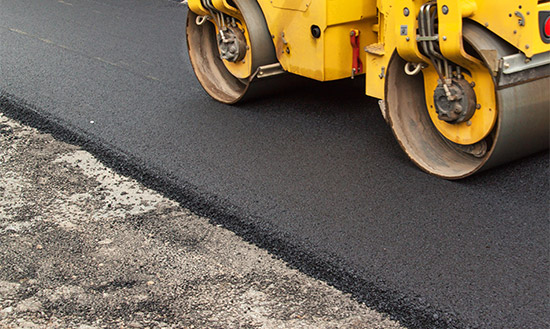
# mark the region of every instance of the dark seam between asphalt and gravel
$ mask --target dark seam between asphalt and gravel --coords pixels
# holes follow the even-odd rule
[[[292,267],[314,278],[324,281],[342,291],[351,294],[354,299],[376,310],[390,315],[391,319],[400,321],[401,325],[411,328],[473,328],[466,325],[450,310],[442,310],[428,304],[419,296],[413,296],[387,288],[384,282],[375,278],[370,281],[362,279],[354,273],[347,270],[345,264],[341,261],[329,256],[330,261],[319,258],[310,253],[304,243],[291,243],[282,233],[276,233],[267,225],[258,226],[257,221],[243,210],[215,196],[203,191],[157,168],[150,168],[137,159],[94,136],[88,136],[85,132],[17,97],[0,90],[0,109],[6,116],[49,134],[62,141],[79,146],[92,154],[105,165],[120,174],[132,177],[146,186],[179,203],[198,215],[209,218],[212,224],[219,225],[237,234],[246,241],[266,250],[286,262]]]

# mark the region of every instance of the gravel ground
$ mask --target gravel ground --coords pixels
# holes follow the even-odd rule
[[[194,214],[174,202],[130,179],[122,176],[105,167],[90,154],[77,147],[56,140],[51,136],[20,124],[0,114],[0,288],[0,327],[5,328],[350,328],[401,328],[398,323],[354,300],[348,295],[289,267],[265,251],[245,242],[233,233]]]

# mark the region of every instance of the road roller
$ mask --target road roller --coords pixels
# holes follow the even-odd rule
[[[381,112],[400,146],[415,164],[428,173],[447,179],[465,178],[473,173],[549,148],[550,78],[550,0],[316,0],[187,0],[188,11],[186,32],[189,56],[195,75],[206,92],[217,101],[233,105],[242,100],[256,88],[268,88],[271,82],[293,74],[321,81],[344,79],[364,75],[366,95],[377,98]]]

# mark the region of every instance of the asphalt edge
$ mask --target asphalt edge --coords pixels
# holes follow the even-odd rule
[[[325,260],[309,252],[307,246],[291,243],[282,233],[276,233],[267,226],[254,225],[255,219],[243,210],[215,196],[202,191],[186,182],[179,181],[176,177],[160,170],[148,168],[138,159],[127,154],[102,140],[90,138],[84,131],[48,113],[18,97],[0,90],[0,112],[10,118],[49,134],[61,141],[78,146],[89,152],[106,166],[120,174],[131,177],[145,186],[158,192],[200,216],[208,218],[213,225],[219,225],[233,232],[246,241],[266,250],[274,256],[284,261],[291,267],[349,294],[356,300],[379,312],[386,314],[392,319],[411,329],[439,328],[444,329],[479,328],[478,324],[467,324],[456,314],[450,310],[441,309],[429,304],[422,297],[392,290],[382,281],[374,277],[370,282],[361,278],[361,273],[350,272],[342,262],[328,255]]]

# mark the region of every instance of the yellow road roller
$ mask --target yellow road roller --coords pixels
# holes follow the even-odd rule
[[[447,179],[459,179],[484,169],[549,148],[550,78],[550,0],[289,0],[188,0],[187,39],[190,60],[197,78],[207,93],[220,102],[232,104],[241,100],[257,86],[267,87],[274,77],[284,78],[289,73],[321,81],[328,81],[365,75],[366,95],[378,98],[381,111],[400,145],[413,162],[426,172]]]

